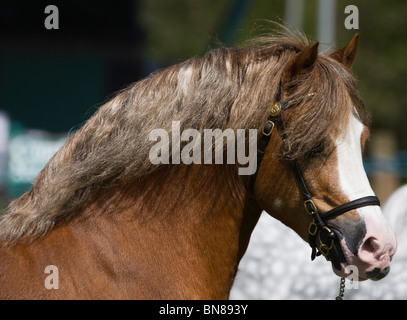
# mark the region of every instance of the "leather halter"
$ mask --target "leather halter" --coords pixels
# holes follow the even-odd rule
[[[335,243],[339,243],[338,235],[332,231],[333,228],[328,226],[327,221],[333,219],[346,212],[362,207],[374,205],[380,206],[380,200],[375,196],[368,196],[357,199],[341,205],[330,210],[322,214],[318,209],[312,199],[312,194],[309,192],[299,165],[295,159],[287,159],[288,162],[294,174],[297,186],[302,196],[305,210],[313,219],[308,228],[309,236],[309,243],[312,249],[311,260],[314,260],[316,256],[322,254],[328,260],[330,260],[330,252]],[[258,145],[257,156],[257,167],[255,173],[251,176],[250,187],[253,192],[255,182],[259,168],[265,154],[275,124],[278,125],[281,137],[283,142],[282,147],[283,154],[288,154],[291,150],[290,143],[286,133],[283,112],[293,106],[306,99],[312,98],[316,93],[312,93],[298,98],[289,99],[281,102],[282,92],[282,85],[281,82],[276,97],[276,102],[271,105],[268,119],[263,129],[261,137]],[[337,250],[341,250],[339,245]]]

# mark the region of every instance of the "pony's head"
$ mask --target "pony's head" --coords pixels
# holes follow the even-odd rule
[[[371,188],[362,163],[362,152],[369,136],[368,123],[369,118],[356,89],[355,80],[350,70],[357,48],[358,36],[355,36],[349,44],[342,49],[330,54],[318,54],[318,43],[316,42],[302,48],[292,48],[297,52],[285,66],[281,76],[280,87],[271,106],[269,119],[266,124],[260,146],[264,145],[264,157],[260,163],[253,186],[256,199],[264,210],[293,229],[313,247],[313,256],[318,251],[331,261],[336,275],[347,276],[357,268],[359,279],[381,279],[389,272],[391,259],[396,249],[396,238],[385,221],[377,199]]]

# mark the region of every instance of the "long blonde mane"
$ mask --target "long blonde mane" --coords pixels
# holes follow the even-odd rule
[[[119,92],[115,97],[103,105],[65,144],[48,163],[35,180],[31,190],[10,204],[0,215],[0,239],[12,242],[23,237],[35,238],[45,233],[85,204],[92,193],[109,185],[133,181],[158,169],[149,159],[149,151],[154,143],[149,140],[149,132],[160,127],[170,133],[172,121],[180,121],[182,128],[194,128],[201,131],[205,128],[261,129],[267,117],[267,108],[274,99],[284,67],[292,57],[309,43],[303,35],[292,34],[263,37],[239,48],[220,48],[157,72]],[[313,72],[305,79],[301,79],[292,85],[296,90],[287,90],[288,95],[302,94],[314,91],[318,94],[305,107],[313,112],[301,112],[301,116],[292,117],[287,129],[292,140],[293,155],[299,157],[304,150],[309,150],[326,131],[338,129],[343,121],[336,121],[336,127],[329,124],[341,118],[350,110],[351,105],[361,106],[357,112],[363,117],[364,112],[356,91],[355,81],[350,73],[326,55],[320,55]],[[312,136],[299,129],[300,124],[310,132]]]

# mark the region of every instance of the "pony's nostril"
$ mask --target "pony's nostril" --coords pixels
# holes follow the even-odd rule
[[[383,250],[384,246],[380,243],[378,239],[374,237],[368,237],[363,243],[358,253],[358,258],[359,256],[360,260],[366,263],[378,263],[381,257],[385,252],[383,252]]]
[[[372,253],[376,252],[379,248],[377,243],[377,239],[376,239],[373,237],[369,237],[363,244],[361,249],[366,252]]]

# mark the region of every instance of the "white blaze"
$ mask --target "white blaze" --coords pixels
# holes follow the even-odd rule
[[[363,166],[361,144],[361,137],[364,127],[356,115],[352,113],[345,133],[336,141],[338,162],[338,169],[340,185],[343,193],[348,197],[349,201],[355,200],[362,197],[374,195]],[[382,269],[388,265],[390,257],[394,254],[396,247],[396,242],[394,234],[390,229],[379,206],[365,206],[356,210],[364,220],[367,230],[363,242],[369,239],[367,248],[359,248],[358,257],[361,262],[354,261],[354,262],[347,257],[348,263],[367,263],[371,265],[371,269],[378,267]]]
[[[361,145],[361,136],[364,129],[364,126],[359,119],[354,113],[351,112],[346,133],[340,136],[336,143],[337,149],[338,165],[339,179],[342,192],[348,197],[349,201],[352,201],[367,196],[373,196],[375,195],[371,187],[363,165]],[[366,219],[366,214],[369,213],[370,218],[379,219],[386,224],[381,208],[377,206],[369,206],[356,209],[359,214]]]
[[[341,135],[339,139],[336,141],[338,161],[338,170],[340,178],[340,183],[343,193],[348,197],[350,201],[366,196],[373,196],[374,194],[369,182],[363,166],[361,144],[361,137],[364,127],[364,126],[356,116],[355,114],[351,113],[346,134]]]

